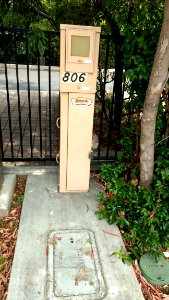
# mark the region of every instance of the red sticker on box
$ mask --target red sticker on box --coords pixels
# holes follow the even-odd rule
[[[72,98],[71,100],[73,105],[85,105],[90,106],[92,102],[92,100],[87,98],[79,97],[75,98]]]

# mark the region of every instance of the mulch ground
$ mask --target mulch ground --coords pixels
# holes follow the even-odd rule
[[[16,178],[17,180],[16,187],[14,192],[12,204],[9,216],[0,218],[0,300],[7,300],[7,293],[10,276],[14,254],[16,243],[19,225],[20,219],[21,214],[22,204],[21,204],[25,189],[27,176],[20,175]],[[137,262],[133,262],[133,268],[139,284],[143,293],[145,300],[169,300],[169,286],[160,287],[156,287],[147,282],[140,272],[138,267]]]
[[[26,177],[28,176],[17,176],[16,179],[16,187],[14,192],[12,204],[10,212],[8,216],[6,217],[0,218],[0,299],[2,300],[6,300],[7,296],[7,292],[12,265],[16,243],[19,225],[22,206],[23,205],[19,202],[22,202],[23,197],[25,189],[26,181]]]

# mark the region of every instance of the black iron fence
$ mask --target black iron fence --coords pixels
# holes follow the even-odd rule
[[[56,155],[59,151],[59,131],[56,127],[56,119],[59,115],[59,59],[60,55],[59,50],[59,32],[50,32],[46,31],[43,36],[44,46],[43,56],[39,54],[38,42],[35,44],[29,31],[18,29],[8,29],[2,28],[0,31],[0,97],[1,104],[0,109],[0,144],[3,161],[48,161],[56,159]],[[93,135],[93,161],[100,161],[115,159],[119,132],[114,121],[114,86],[113,82],[114,78],[114,45],[111,36],[105,35],[101,35],[99,66],[95,109]]]
[[[31,42],[28,31],[17,29],[2,29],[0,36],[0,61],[1,65],[0,70],[1,82],[0,86],[1,94],[1,121],[0,125],[2,157],[2,161],[12,161],[55,160],[59,145],[59,132],[56,131],[56,119],[59,114],[59,96],[56,90],[52,90],[51,83],[51,75],[53,71],[57,75],[59,74],[57,70],[53,70],[53,65],[59,65],[59,45],[54,51],[52,46],[59,38],[59,32],[45,32],[45,38],[46,44],[43,58],[39,56],[38,49],[34,48]],[[41,65],[45,60],[46,69]]]

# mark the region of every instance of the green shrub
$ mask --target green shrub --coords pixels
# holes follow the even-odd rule
[[[99,193],[99,199],[101,203],[100,208],[96,213],[100,219],[107,218],[109,224],[116,223],[121,230],[127,249],[131,254],[132,258],[138,258],[145,252],[149,252],[152,254],[157,256],[161,247],[166,249],[169,245],[169,191],[168,187],[169,181],[169,163],[167,159],[165,160],[159,156],[156,161],[155,175],[152,190],[147,190],[139,187],[137,179],[133,179],[131,176],[137,172],[131,170],[129,165],[120,162],[116,162],[112,164],[106,164],[101,167],[100,176],[106,181],[107,193]],[[126,176],[126,174],[130,174],[130,176]]]

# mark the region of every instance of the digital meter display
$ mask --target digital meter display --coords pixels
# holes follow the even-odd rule
[[[89,57],[90,53],[90,36],[81,36],[71,35],[71,56],[85,57]]]

